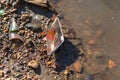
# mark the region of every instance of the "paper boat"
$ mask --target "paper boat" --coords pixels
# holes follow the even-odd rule
[[[47,38],[46,36],[47,44],[47,54],[50,55],[55,52],[58,48],[59,46],[60,48],[60,45],[64,42],[64,38],[62,30],[61,24],[58,17],[56,17],[53,23],[48,31]]]

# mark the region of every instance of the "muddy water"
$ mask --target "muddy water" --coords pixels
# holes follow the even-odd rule
[[[62,11],[64,16],[65,16],[65,21],[69,23],[69,25],[75,29],[77,33],[77,35],[83,39],[86,44],[87,40],[91,39],[95,37],[96,32],[100,30],[103,34],[99,37],[97,37],[98,39],[98,43],[97,43],[99,47],[103,50],[106,55],[107,55],[113,60],[117,63],[117,67],[111,70],[111,73],[109,73],[109,76],[114,77],[109,79],[112,80],[119,80],[120,72],[120,35],[119,37],[120,29],[120,0],[61,0],[58,4],[58,5]]]

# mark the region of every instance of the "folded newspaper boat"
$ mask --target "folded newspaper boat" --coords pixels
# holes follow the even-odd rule
[[[59,48],[64,41],[64,38],[62,30],[61,24],[58,17],[56,17],[53,23],[48,31],[47,38],[46,36],[47,44],[47,54],[50,55],[55,52],[58,48],[58,46]]]

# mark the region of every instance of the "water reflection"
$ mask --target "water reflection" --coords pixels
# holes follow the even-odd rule
[[[114,10],[120,10],[120,0],[102,0],[102,2],[110,8]]]

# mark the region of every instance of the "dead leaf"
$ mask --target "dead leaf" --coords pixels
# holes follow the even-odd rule
[[[47,3],[47,0],[25,0],[25,1],[33,3],[44,4],[42,3]]]

